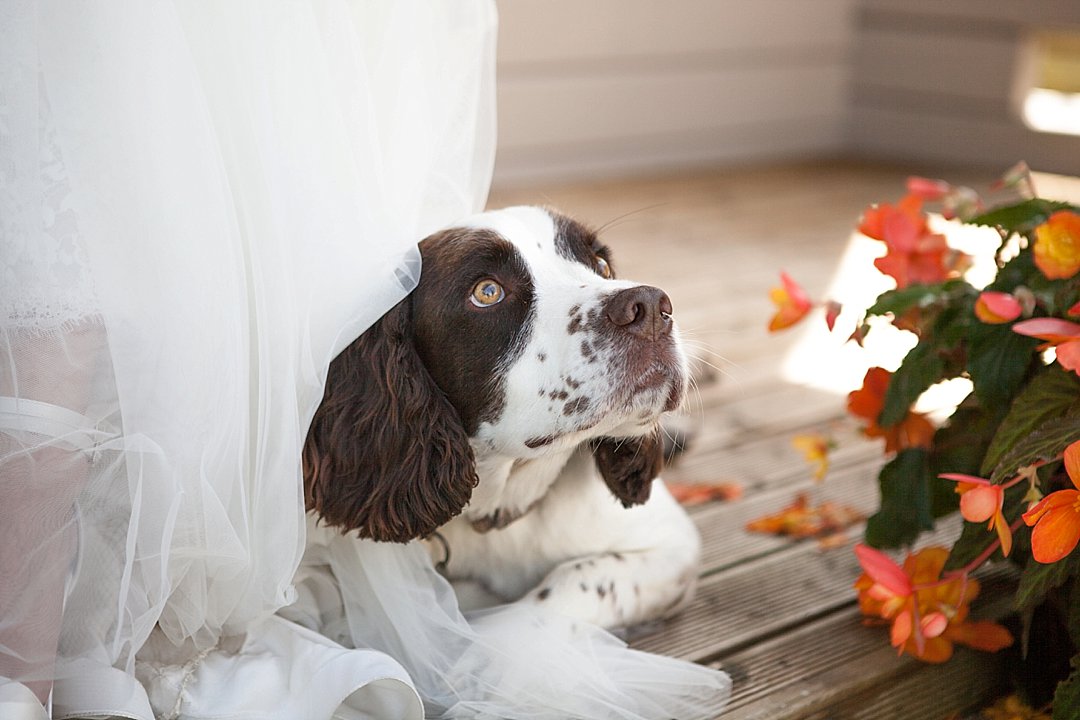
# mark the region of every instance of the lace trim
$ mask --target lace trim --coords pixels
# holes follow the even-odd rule
[[[97,303],[88,262],[80,238],[78,217],[71,203],[72,191],[42,79],[39,72],[37,103],[10,96],[0,87],[0,318],[17,327],[52,327],[75,322],[96,313]],[[37,124],[36,153],[28,145],[32,139],[14,129],[32,127]],[[37,117],[26,117],[36,109]]]

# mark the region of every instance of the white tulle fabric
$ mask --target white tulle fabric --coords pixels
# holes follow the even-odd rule
[[[509,605],[462,616],[451,585],[432,568],[427,551],[417,544],[401,547],[347,537],[309,522],[308,548],[297,576],[298,601],[280,613],[347,646],[380,648],[405,665],[424,700],[427,717],[532,720],[564,718],[638,720],[711,720],[722,710],[732,685],[726,674],[690,663],[631,650],[619,639],[597,627],[524,605]]]
[[[300,465],[301,447],[332,357],[415,286],[420,268],[416,240],[482,207],[494,155],[493,79],[494,11],[488,0],[89,0],[3,0],[0,4],[0,715],[6,718],[116,714],[134,718],[419,718],[425,712],[448,717],[697,717],[726,690],[720,674],[629,651],[598,630],[515,612],[466,623],[447,588],[417,548],[363,544],[334,535],[314,544],[298,576],[306,540]],[[311,598],[329,576],[341,620],[331,627]],[[514,658],[510,637],[546,653]],[[486,641],[496,624],[505,632],[497,642]]]
[[[331,358],[414,286],[419,270],[417,239],[483,206],[493,158],[493,10],[488,2],[230,0],[226,2],[4,0],[0,7],[0,319],[0,674],[44,694],[55,676],[54,714],[123,710],[151,717],[134,677],[155,624],[169,641],[209,660],[227,636],[260,636],[267,617],[293,599],[292,579],[305,545],[299,452]],[[185,692],[198,694],[190,672]],[[234,692],[256,697],[258,686]]]

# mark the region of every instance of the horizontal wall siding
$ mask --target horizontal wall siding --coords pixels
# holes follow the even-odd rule
[[[500,3],[499,83],[499,146],[495,181],[504,183],[537,178],[640,172],[682,166],[834,154],[842,149],[850,83],[851,18],[855,0],[589,0],[506,0]]]
[[[853,55],[853,79],[848,147],[855,156],[908,161],[940,161],[1003,168],[1021,159],[1040,169],[1080,175],[1080,137],[1035,132],[1026,127],[1019,114],[1024,91],[1019,74],[1029,33],[1039,29],[1080,28],[1080,3],[1076,0],[1044,0],[1022,3],[1005,0],[908,0],[902,4],[887,0],[860,0],[856,17]]]

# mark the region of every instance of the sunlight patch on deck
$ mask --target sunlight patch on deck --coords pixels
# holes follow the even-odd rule
[[[880,294],[895,287],[894,280],[880,273],[873,265],[873,260],[884,254],[884,244],[853,232],[838,264],[837,269],[821,300],[837,300],[844,308],[832,333],[828,330],[819,311],[805,321],[797,331],[800,335],[785,357],[781,370],[783,378],[791,382],[842,395],[858,389],[865,372],[876,365],[893,372],[916,342],[914,334],[896,328],[880,318],[871,319],[869,332],[862,347],[847,340],[862,318],[863,311],[872,305]],[[974,263],[964,276],[974,287],[983,287],[994,278],[996,271],[993,255],[1000,241],[998,234],[990,228],[968,226],[931,215],[931,230],[946,234],[950,246],[972,256]],[[967,379],[959,378],[932,387],[918,402],[916,410],[944,418],[970,393],[972,385]]]

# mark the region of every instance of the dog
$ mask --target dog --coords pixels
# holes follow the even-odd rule
[[[694,589],[701,542],[694,525],[658,479],[662,461],[661,415],[679,407],[687,391],[687,364],[667,294],[657,288],[616,278],[609,250],[588,227],[553,210],[524,206],[483,213],[420,242],[423,269],[418,287],[349,346],[331,363],[323,401],[314,416],[304,451],[306,507],[324,522],[375,540],[401,542],[424,537],[435,563],[455,585],[464,608],[509,601],[534,604],[611,629],[632,626],[672,614],[688,603]]]

